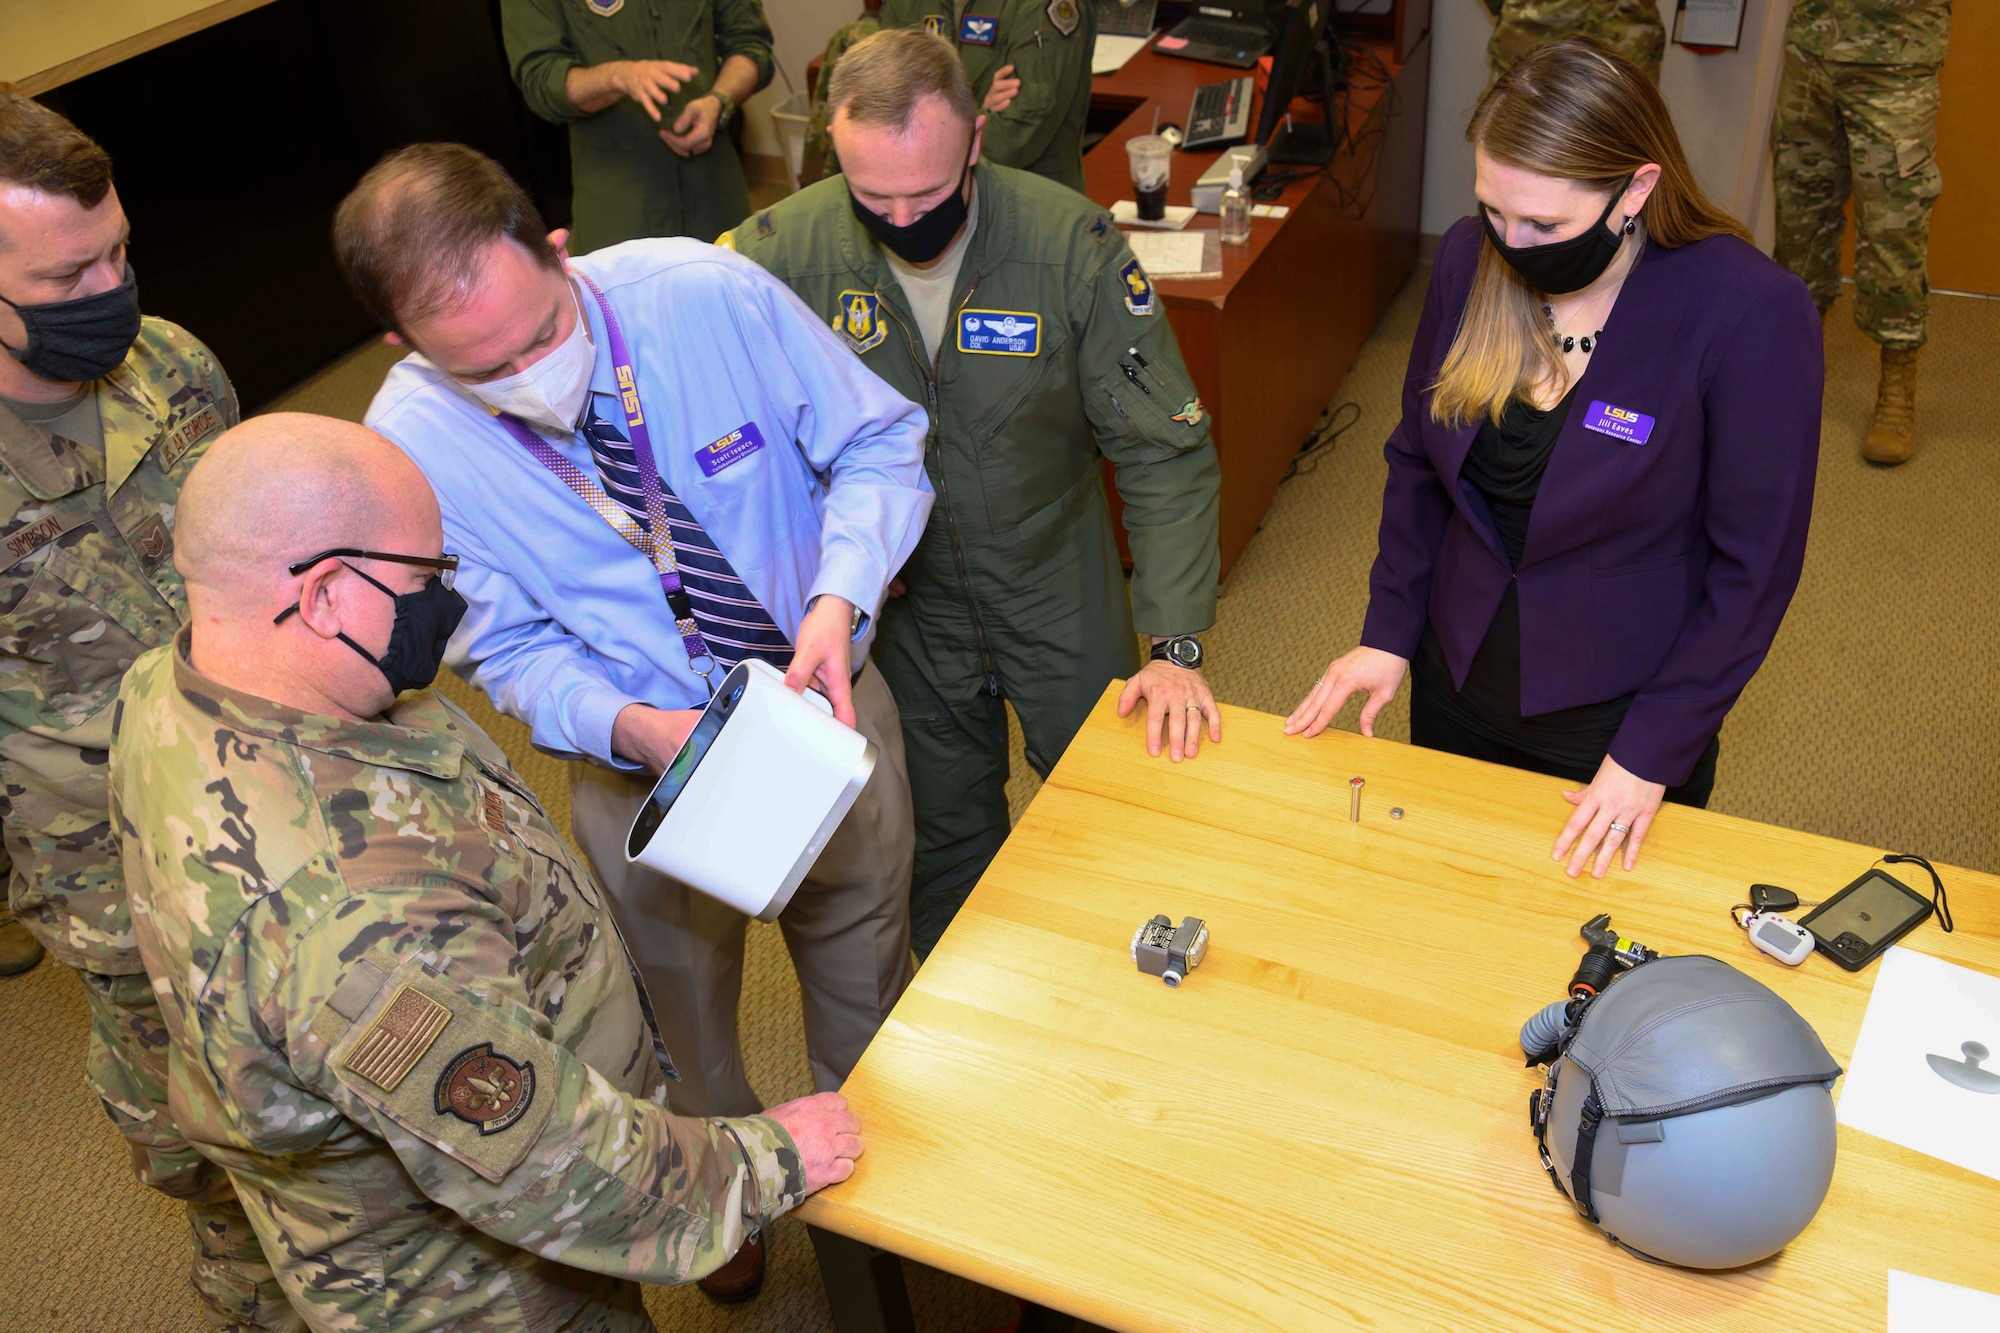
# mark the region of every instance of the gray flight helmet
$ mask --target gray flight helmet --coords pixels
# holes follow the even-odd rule
[[[1549,1173],[1583,1216],[1640,1258],[1698,1269],[1727,1269],[1761,1261],[1782,1249],[1811,1222],[1830,1186],[1838,1146],[1831,1086],[1842,1071],[1808,1023],[1781,996],[1733,967],[1709,957],[1661,958],[1622,975],[1588,1006],[1553,1065],[1536,1113]]]

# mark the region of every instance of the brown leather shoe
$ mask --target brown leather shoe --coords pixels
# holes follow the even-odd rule
[[[1882,350],[1878,397],[1872,421],[1860,452],[1866,461],[1891,467],[1907,461],[1915,451],[1915,397],[1919,349],[1894,349],[1885,346]]]
[[[710,1299],[720,1304],[731,1305],[749,1301],[760,1293],[766,1270],[766,1254],[761,1235],[746,1241],[723,1266],[698,1281],[697,1285]]]
[[[0,907],[0,977],[10,977],[23,974],[33,969],[44,957],[44,949],[33,937],[4,907]]]

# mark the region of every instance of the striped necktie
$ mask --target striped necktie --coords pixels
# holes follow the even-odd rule
[[[675,559],[697,622],[719,666],[725,671],[747,657],[757,657],[784,671],[794,655],[791,642],[733,569],[730,563],[662,476],[661,483]],[[651,528],[633,445],[614,423],[617,414],[609,396],[592,393],[581,432],[588,442],[603,487],[643,528]],[[597,400],[602,395],[614,416],[609,420],[599,415]]]

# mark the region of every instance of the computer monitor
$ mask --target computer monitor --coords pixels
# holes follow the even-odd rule
[[[1325,44],[1334,0],[1290,0],[1286,7],[1254,141],[1266,145],[1270,162],[1323,165],[1332,159],[1337,138],[1330,120],[1333,109],[1334,80],[1331,56]],[[1307,87],[1317,66],[1329,117],[1328,123],[1281,126],[1289,105]]]

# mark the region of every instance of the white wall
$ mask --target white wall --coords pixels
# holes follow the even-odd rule
[[[748,153],[778,156],[780,151],[769,109],[784,99],[792,88],[804,91],[807,64],[823,51],[836,30],[861,13],[860,0],[763,0],[766,16],[774,34],[774,59],[779,70],[768,87],[745,104],[745,149]]]
[[[1741,50],[1701,56],[1669,43],[1662,67],[1662,89],[1697,177],[1713,199],[1741,217],[1767,250],[1772,237],[1768,134],[1782,52],[1783,30],[1790,0],[1747,0]],[[1486,48],[1493,22],[1483,0],[1433,0],[1432,65],[1428,108],[1422,231],[1436,236],[1473,210],[1473,155],[1464,130],[1488,76]],[[1670,25],[1674,0],[1661,0]]]

